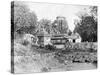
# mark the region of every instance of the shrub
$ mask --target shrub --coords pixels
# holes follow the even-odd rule
[[[30,43],[28,41],[24,40],[22,43],[22,45],[26,46]]]
[[[44,67],[40,70],[43,72],[48,72],[50,70],[48,68]]]
[[[55,47],[53,45],[49,45],[49,44],[45,46],[45,49],[50,50],[55,50]]]

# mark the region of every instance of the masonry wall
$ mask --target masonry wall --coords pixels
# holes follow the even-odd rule
[[[97,42],[82,42],[80,43],[66,43],[65,47],[71,49],[78,49],[85,50],[92,49],[97,50]]]

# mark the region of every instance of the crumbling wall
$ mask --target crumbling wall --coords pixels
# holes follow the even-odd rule
[[[67,43],[65,44],[65,48],[72,49],[77,49],[86,50],[90,49],[97,50],[97,42],[83,42],[79,43]]]

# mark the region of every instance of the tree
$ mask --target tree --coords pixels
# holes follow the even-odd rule
[[[51,22],[50,20],[45,19],[41,19],[39,22],[39,27],[38,28],[39,30],[43,30],[43,29],[47,32],[49,33],[47,34],[50,34]]]
[[[84,41],[93,42],[97,42],[97,7],[96,6],[92,6],[87,10],[91,10],[90,11],[89,13],[83,13],[81,14],[80,12],[80,17],[79,15],[80,20],[77,20],[75,23],[75,28],[74,32],[78,32],[82,38],[83,43]],[[82,14],[83,14],[83,15],[82,16]]]
[[[37,22],[37,17],[35,13],[33,12],[29,12],[29,10],[25,4],[21,2],[16,1],[15,3],[14,0],[11,4],[11,24],[13,28],[14,26],[14,31],[16,31],[22,27],[27,26],[33,26],[35,29],[35,26]]]
[[[82,41],[95,42],[97,41],[97,23],[94,19],[93,16],[85,16],[85,17],[81,19],[79,23],[77,23],[77,27],[76,25],[74,32],[78,32],[81,36],[82,37]]]
[[[91,6],[90,8],[90,12],[92,16],[93,16],[96,21],[97,21],[97,13],[98,9],[97,6]]]

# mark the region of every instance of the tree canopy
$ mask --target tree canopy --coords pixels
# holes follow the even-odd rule
[[[83,43],[85,41],[92,42],[96,42],[97,40],[97,20],[95,20],[94,15],[81,15],[80,20],[81,21],[77,22],[74,32],[77,32],[81,35]],[[91,9],[90,14],[92,10],[92,12],[95,12],[97,13],[97,11]],[[93,9],[95,8],[93,7],[92,7]],[[96,18],[97,18],[97,17],[96,16]]]
[[[44,29],[49,35],[50,33],[51,21],[47,19],[41,19],[39,22],[39,30],[43,30]]]
[[[14,27],[14,29],[15,31],[22,27],[27,26],[31,26],[35,27],[35,26],[37,22],[37,17],[35,13],[34,12],[30,12],[30,11],[26,5],[22,3],[18,2],[12,2],[11,5],[11,23]]]

